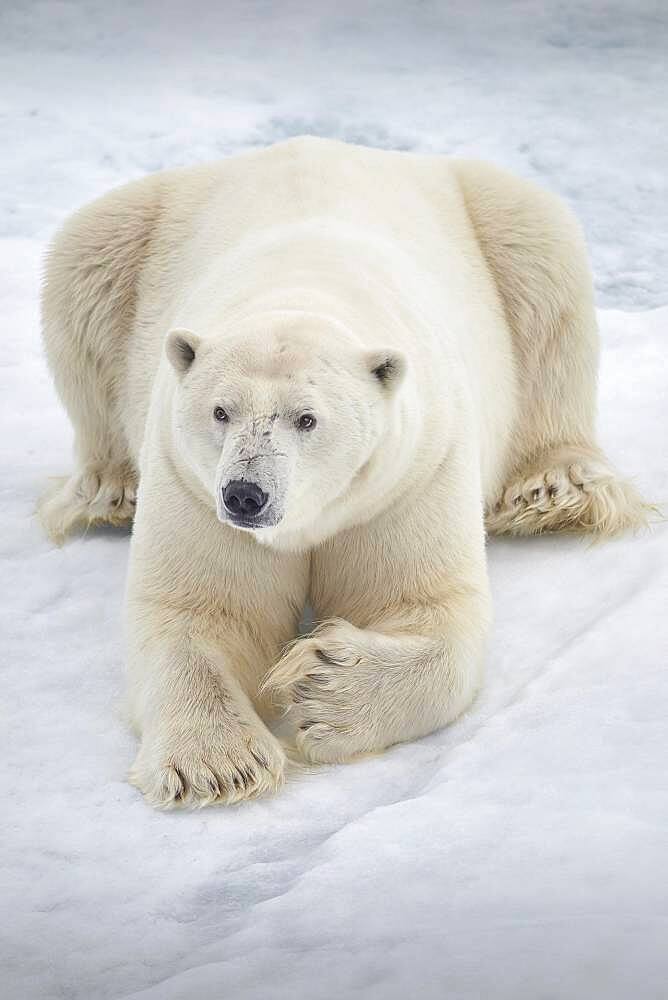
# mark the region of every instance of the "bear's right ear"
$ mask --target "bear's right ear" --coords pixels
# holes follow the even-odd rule
[[[407,371],[407,361],[403,353],[394,349],[372,350],[366,354],[366,364],[368,369],[382,387],[392,393],[401,383]]]
[[[168,359],[177,373],[182,376],[189,370],[196,357],[197,350],[201,342],[199,337],[193,332],[187,329],[179,328],[171,331],[166,338],[165,347],[165,352]]]

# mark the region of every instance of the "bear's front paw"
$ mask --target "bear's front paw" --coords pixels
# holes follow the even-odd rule
[[[322,624],[309,636],[295,642],[267,676],[262,688],[276,694],[276,700],[281,703],[294,727],[294,738],[298,750],[306,760],[322,763],[342,762],[372,749],[375,744],[375,723],[380,681],[366,633],[341,619]]]
[[[185,806],[196,808],[211,804],[228,804],[278,790],[284,780],[285,756],[279,744],[269,733],[263,734],[248,726],[237,724],[231,729],[204,731],[200,728],[172,733],[161,731],[145,733],[139,753],[129,775],[130,782],[141,791],[151,805],[163,809]]]

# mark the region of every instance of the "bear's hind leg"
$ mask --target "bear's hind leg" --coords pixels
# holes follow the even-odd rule
[[[649,510],[631,485],[621,479],[597,445],[595,429],[596,391],[599,346],[592,282],[583,235],[573,215],[559,199],[528,182],[487,164],[461,162],[456,166],[478,243],[497,288],[511,333],[518,381],[518,412],[514,422],[510,452],[507,456],[503,488],[486,497],[486,525],[489,532],[531,535],[546,531],[574,531],[610,535],[644,525]]]
[[[50,358],[57,387],[70,417],[75,433],[75,470],[70,476],[55,479],[38,503],[38,515],[46,533],[57,544],[61,544],[71,531],[98,524],[123,525],[133,520],[138,479],[121,427],[121,418],[112,390],[114,374],[106,365],[91,360],[89,351],[69,333],[62,337],[58,354]],[[47,326],[44,336],[49,347]]]
[[[130,521],[134,514],[137,473],[123,429],[124,409],[122,399],[129,341],[135,317],[136,282],[144,260],[157,207],[156,180],[149,178],[124,187],[83,208],[68,220],[51,247],[47,261],[42,303],[43,341],[55,385],[75,431],[76,471],[68,478],[55,481],[37,508],[46,533],[59,544],[72,529],[99,523],[116,525]]]

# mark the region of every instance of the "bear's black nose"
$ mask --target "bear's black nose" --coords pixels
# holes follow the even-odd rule
[[[235,517],[245,519],[251,519],[257,516],[267,504],[268,496],[258,485],[252,482],[235,480],[230,482],[223,488],[223,501],[226,508]]]

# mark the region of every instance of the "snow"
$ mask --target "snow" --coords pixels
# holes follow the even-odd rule
[[[4,149],[0,190],[0,298],[4,325],[0,381],[2,533],[0,537],[4,799],[1,848],[2,996],[9,1000],[106,998],[292,1000],[358,996],[367,1000],[663,998],[668,970],[668,726],[667,625],[668,533],[661,523],[649,534],[592,547],[571,538],[492,542],[488,548],[496,612],[484,692],[464,719],[439,734],[361,763],[300,774],[274,799],[199,813],[153,813],[123,780],[135,746],[118,713],[122,682],[121,606],[129,537],[97,530],[57,551],[44,540],[31,512],[48,478],[71,468],[71,432],[41,357],[37,303],[41,254],[55,225],[78,204],[146,170],[211,158],[305,130],[388,146],[488,157],[538,179],[570,200],[584,222],[592,251],[602,330],[601,437],[610,455],[654,502],[668,499],[665,330],[668,324],[666,181],[666,15],[660,3],[354,4],[25,2],[4,2],[0,14],[1,133]]]

